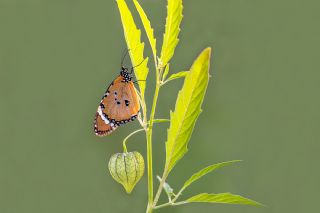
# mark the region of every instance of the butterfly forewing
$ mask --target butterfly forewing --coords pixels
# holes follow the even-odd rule
[[[102,101],[104,108],[103,112],[107,115],[110,120],[114,120],[117,122],[121,122],[130,121],[131,118],[136,116],[139,111],[140,107],[137,95],[134,86],[132,82],[121,82],[121,76],[114,81],[113,85],[110,86],[108,90],[108,94]]]

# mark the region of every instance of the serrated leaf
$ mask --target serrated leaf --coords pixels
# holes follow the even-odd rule
[[[157,55],[156,54],[156,40],[154,36],[154,31],[148,18],[146,14],[141,6],[137,0],[133,0],[135,6],[138,12],[142,22],[148,38],[152,51],[154,57],[156,60]]]
[[[141,95],[144,99],[144,93],[146,84],[146,80],[148,73],[148,69],[147,65],[148,61],[148,58],[145,59],[143,54],[144,52],[144,44],[141,40],[141,31],[137,28],[132,15],[127,5],[124,0],[117,0],[117,2],[120,14],[126,42],[129,50],[129,54],[132,62],[132,66],[135,67],[134,70],[137,79]]]
[[[184,77],[188,74],[189,71],[180,71],[182,72],[175,73],[170,76],[165,82],[168,82],[172,80]]]
[[[184,184],[181,190],[180,191],[182,192],[184,190],[195,181],[202,177],[203,176],[219,168],[232,164],[236,162],[240,162],[240,160],[232,160],[234,161],[230,161],[214,164],[209,166],[192,175]]]
[[[186,203],[197,202],[217,203],[232,204],[252,205],[257,206],[261,206],[261,204],[257,202],[238,195],[236,195],[229,193],[210,194],[206,193],[201,193],[203,194],[199,194],[190,198],[185,201]]]
[[[169,62],[172,57],[174,53],[174,51],[179,41],[178,37],[180,30],[180,24],[183,16],[182,13],[183,6],[182,5],[182,0],[168,0],[167,9],[167,13],[165,31],[163,39],[163,43],[161,52],[161,56],[160,58],[163,66],[164,66]]]
[[[187,146],[190,138],[197,119],[201,111],[201,107],[204,97],[208,83],[209,75],[209,64],[211,52],[211,48],[206,48],[198,57],[194,62],[190,70],[190,71],[186,77],[182,88],[179,92],[178,97],[176,102],[175,111],[170,113],[171,122],[168,131],[168,136],[166,144],[166,163],[164,172],[165,176],[170,172],[179,159],[180,160],[187,151]]]

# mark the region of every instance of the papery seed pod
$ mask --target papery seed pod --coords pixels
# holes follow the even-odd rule
[[[110,158],[108,166],[111,174],[114,179],[118,182],[123,185],[125,189],[128,194],[131,193],[132,190],[136,184],[144,174],[144,160],[141,154],[135,151],[136,152],[119,153],[115,154]]]

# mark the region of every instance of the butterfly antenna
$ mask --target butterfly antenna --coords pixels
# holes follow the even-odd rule
[[[140,81],[147,81],[145,80],[137,80],[132,82],[135,84],[136,84]]]
[[[145,57],[138,65],[131,67],[130,71],[131,69],[131,74],[133,72],[134,68],[135,68],[141,65],[146,59]]]
[[[123,64],[126,57],[130,50],[131,49],[124,49],[123,53],[122,56],[123,54],[121,62],[121,67],[123,67]]]

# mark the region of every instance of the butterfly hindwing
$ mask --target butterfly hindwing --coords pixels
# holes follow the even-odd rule
[[[98,111],[95,116],[94,125],[95,134],[101,136],[109,135],[110,133],[114,131],[117,127],[116,125],[111,126],[111,124],[106,124],[106,123],[99,114]]]

